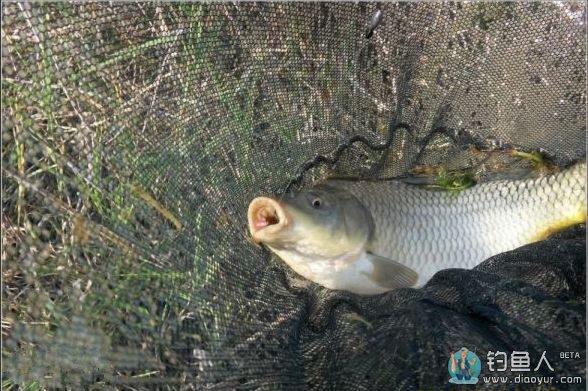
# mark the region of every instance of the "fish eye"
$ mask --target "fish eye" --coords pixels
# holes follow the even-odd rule
[[[315,209],[319,209],[322,205],[322,201],[321,199],[317,197],[312,200],[312,205]]]

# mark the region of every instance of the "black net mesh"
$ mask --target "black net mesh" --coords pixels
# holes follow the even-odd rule
[[[448,353],[465,345],[484,359],[488,351],[528,351],[534,364],[545,350],[554,371],[544,366],[532,375],[580,377],[574,385],[525,385],[537,389],[585,389],[585,231],[583,226],[541,242],[490,259],[472,271],[441,272],[425,287],[365,298],[303,282],[269,252],[251,243],[247,229],[246,207],[254,196],[276,193],[334,173],[362,177],[404,176],[422,167],[475,168],[479,176],[522,163],[496,151],[538,151],[557,166],[585,159],[586,129],[585,7],[584,3],[187,3],[165,4],[131,3],[7,3],[2,5],[2,139],[3,385],[8,389],[103,389],[448,389]],[[379,8],[384,16],[367,39],[365,30]],[[565,351],[581,353],[579,358],[559,359]]]

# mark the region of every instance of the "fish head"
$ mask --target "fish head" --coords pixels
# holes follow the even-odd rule
[[[248,214],[249,229],[254,241],[265,244],[280,255],[290,254],[297,259],[311,260],[316,259],[334,259],[356,251],[368,241],[373,228],[373,222],[369,212],[350,191],[327,185],[320,185],[311,189],[277,199],[266,197],[255,198],[249,205]]]

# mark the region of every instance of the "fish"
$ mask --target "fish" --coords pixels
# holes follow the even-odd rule
[[[253,199],[248,206],[248,227],[253,241],[266,246],[299,275],[329,289],[346,291],[362,295],[375,295],[401,288],[420,288],[439,271],[453,268],[470,269],[492,256],[541,240],[562,229],[586,221],[586,162],[581,162],[551,175],[515,180],[497,180],[481,183],[455,193],[428,189],[402,180],[360,180],[330,179],[299,192],[278,197],[259,196]]]

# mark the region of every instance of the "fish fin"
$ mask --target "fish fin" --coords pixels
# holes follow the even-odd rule
[[[533,242],[547,239],[549,237],[554,234],[572,226],[577,224],[581,224],[586,222],[587,215],[587,211],[586,204],[582,203],[578,207],[575,212],[566,217],[562,218],[559,220],[554,221],[538,230],[532,238],[531,241]]]
[[[396,181],[405,183],[411,185],[421,186],[432,185],[436,184],[437,178],[433,176],[405,176],[383,177],[375,177],[371,178],[348,176],[342,176],[334,175],[326,178],[324,182],[379,182],[377,183],[386,182],[392,182]]]
[[[414,286],[418,279],[418,273],[406,266],[396,261],[369,253],[366,253],[366,257],[373,267],[372,273],[363,273],[375,283],[381,287],[390,289],[405,288]]]
[[[394,179],[405,184],[420,187],[424,187],[433,186],[437,184],[437,177],[431,176],[406,176],[400,177]]]

